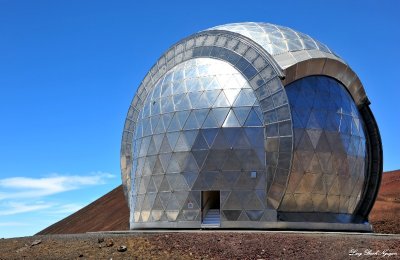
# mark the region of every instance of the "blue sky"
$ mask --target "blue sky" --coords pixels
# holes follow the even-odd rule
[[[400,2],[396,1],[217,1],[141,1],[43,0],[34,1],[0,0],[0,237],[10,237],[31,235],[81,208],[120,184],[119,155],[121,135],[126,112],[137,87],[147,71],[164,51],[180,39],[198,31],[221,24],[248,21],[268,22],[290,27],[305,33],[326,44],[347,61],[359,76],[372,103],[371,107],[379,124],[384,146],[384,170],[399,169],[400,123],[398,98],[400,94],[398,84],[394,79],[400,75],[398,46],[400,41]]]

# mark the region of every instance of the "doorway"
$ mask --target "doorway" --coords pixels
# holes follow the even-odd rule
[[[201,209],[202,215],[202,224],[209,224],[213,226],[219,226],[220,222],[220,191],[202,191],[202,198],[201,196],[202,205]]]

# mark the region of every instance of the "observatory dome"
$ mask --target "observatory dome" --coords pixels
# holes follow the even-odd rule
[[[278,228],[303,229],[370,230],[367,217],[376,197],[382,171],[382,147],[377,125],[369,106],[369,102],[361,82],[351,68],[325,45],[307,35],[286,27],[265,23],[236,23],[213,27],[190,36],[178,42],[163,54],[141,82],[129,108],[122,137],[121,160],[122,179],[131,214],[131,228]]]

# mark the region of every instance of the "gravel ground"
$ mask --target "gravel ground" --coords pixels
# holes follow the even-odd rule
[[[269,232],[220,232],[216,231],[210,232],[190,232],[131,233],[119,234],[104,233],[92,234],[58,235],[45,235],[20,238],[0,239],[0,259],[310,259],[400,259],[400,235],[383,235],[361,234],[331,233]],[[126,247],[126,251],[122,250]]]

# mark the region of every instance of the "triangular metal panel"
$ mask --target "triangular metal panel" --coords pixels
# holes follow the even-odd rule
[[[329,195],[327,196],[328,206],[328,212],[338,212],[339,210],[340,200],[340,196],[336,195]]]
[[[243,126],[248,116],[251,109],[251,107],[234,107],[233,109],[236,116],[239,121],[240,125]]]
[[[241,169],[242,167],[239,159],[233,150],[230,150],[226,152],[228,155],[226,160],[223,164],[222,169],[225,171],[232,171]]]
[[[159,192],[157,196],[159,196],[159,197],[164,209],[166,209],[171,195],[170,191],[166,192]]]
[[[321,173],[322,171],[320,164],[320,162],[317,156],[317,154],[314,154],[310,163],[307,170],[309,172],[317,174],[317,173]]]
[[[226,201],[226,200],[228,197],[230,193],[230,191],[226,190],[227,191],[222,190],[221,192],[220,190],[220,205],[223,205]],[[218,177],[222,179],[222,175],[221,174],[217,174],[220,176]]]
[[[230,148],[226,139],[223,131],[221,130],[220,129],[216,137],[213,142],[212,147],[213,149],[224,150],[228,149]]]
[[[164,210],[164,207],[158,194],[153,205],[152,210]]]
[[[243,210],[240,215],[238,219],[238,221],[250,221],[250,220],[244,210]]]
[[[166,210],[165,213],[167,217],[168,221],[176,221],[179,213],[179,210]]]
[[[204,89],[209,90],[218,90],[222,89],[222,87],[219,82],[216,76],[212,76],[212,80],[207,83],[208,84],[204,86]],[[211,77],[207,78],[210,79],[211,79]]]
[[[147,222],[150,216],[150,211],[148,210],[143,210],[145,211],[141,211],[141,216],[142,222]]]
[[[190,151],[190,149],[191,149],[196,138],[198,134],[198,130],[191,130],[189,131],[185,131],[183,132],[185,136],[186,141]]]
[[[181,127],[179,122],[177,113],[175,113],[173,117],[170,122],[170,123],[168,127],[168,132],[171,132],[181,130]]]
[[[185,203],[187,200],[189,193],[188,191],[176,191],[178,192],[174,192],[175,197],[180,207],[180,209],[184,208],[186,206]]]
[[[163,168],[163,172],[166,172],[167,171],[171,156],[172,156],[172,153],[165,153],[167,154],[162,154],[158,155],[159,158],[162,166]]]
[[[168,219],[165,211],[164,211],[161,217],[160,221],[168,221]]]
[[[166,178],[167,177],[164,177],[160,185],[160,187],[158,191],[160,192],[165,191],[169,191],[167,192],[171,191],[170,185],[169,184]],[[164,205],[165,207],[165,204]]]
[[[214,103],[212,107],[214,108],[225,107],[229,107],[231,106],[223,91],[222,90],[220,94]]]
[[[311,196],[311,194],[310,193],[298,194],[295,193],[294,196],[295,199],[299,209],[303,211],[313,211],[314,208],[313,207]]]
[[[247,139],[250,143],[252,147],[260,147],[264,148],[264,127],[247,127],[243,128],[246,134],[247,138]]]
[[[172,152],[172,150],[169,144],[169,142],[167,136],[168,135],[165,135],[160,148],[159,152],[162,153],[168,153]]]
[[[209,147],[212,147],[214,141],[219,131],[219,129],[202,129],[204,130],[200,130],[201,135],[202,134],[206,141]]]
[[[261,217],[263,216],[264,212],[263,210],[245,210],[246,214],[251,221],[260,221]]]
[[[240,127],[240,124],[235,115],[233,111],[234,110],[230,110],[222,126],[225,127]]]
[[[224,210],[222,211],[224,215],[228,221],[237,221],[242,211],[240,210]]]
[[[231,148],[233,147],[237,140],[237,138],[241,129],[242,128],[235,128],[227,127],[229,128],[224,128],[220,130],[223,132],[228,147]]]
[[[189,153],[186,159],[185,163],[182,168],[182,171],[185,171],[194,172],[199,170],[199,168],[196,162],[195,158],[194,158],[192,153]]]
[[[265,192],[266,186],[266,177],[265,172],[261,171],[257,171],[256,174],[257,172],[257,177],[255,189],[260,190],[264,190]]]
[[[175,147],[174,150],[176,152],[181,151],[189,151],[191,148],[188,143],[185,136],[185,132],[180,132],[180,134]]]
[[[154,136],[152,136],[151,139],[149,146],[149,148],[147,152],[147,155],[155,155],[159,152],[156,150],[156,146],[154,140]]]
[[[259,117],[256,112],[254,108],[252,108],[244,124],[246,126],[263,126],[263,123],[261,122]]]
[[[164,133],[165,131],[164,125],[161,119],[158,122],[157,126],[156,127],[153,131],[156,135],[157,134]]]
[[[206,96],[205,91],[203,91],[201,97],[200,95],[200,99],[197,102],[195,106],[196,109],[207,108],[209,108],[212,104],[208,99],[207,94]]]
[[[289,180],[286,191],[288,193],[293,193],[295,192],[298,185],[303,177],[303,173],[298,171],[299,170],[293,170],[293,168],[290,174]]]
[[[158,115],[154,115],[156,116],[152,116],[150,119],[151,127],[153,133],[155,133],[155,131],[159,122],[160,116]]]
[[[298,166],[302,166],[301,168],[299,167],[298,170],[301,171],[306,171],[308,168],[310,164],[313,157],[314,152],[312,151],[306,151],[298,150],[294,153],[296,153],[296,158],[297,156],[298,162],[301,164]]]
[[[248,200],[245,204],[245,205],[244,209],[249,210],[260,210],[264,209],[264,205],[263,204],[259,199],[255,192],[256,191],[252,191],[250,196]]]
[[[186,121],[185,125],[183,129],[187,130],[194,129],[198,129],[199,127],[199,125],[195,116],[194,111],[196,110],[192,110],[192,112],[191,113]]]
[[[197,178],[194,183],[192,187],[192,190],[199,191],[203,191],[208,189],[208,187],[206,183],[204,181],[203,174],[204,173],[200,172],[197,177]]]
[[[240,88],[234,88],[236,89],[231,88],[229,89],[224,89],[223,92],[224,92],[227,99],[230,105],[233,105],[240,91]]]
[[[317,175],[316,178],[314,185],[314,187],[312,189],[313,197],[315,193],[316,194],[319,194],[326,195],[327,193],[326,185],[325,184],[323,180],[324,180],[322,176],[324,176],[321,174],[315,174]]]
[[[318,158],[320,163],[320,167],[322,172],[328,174],[332,174],[333,172],[333,168],[332,164],[331,153],[329,152],[318,152],[316,154]]]
[[[172,158],[172,161],[171,159],[168,165],[167,171],[165,171],[169,174],[170,173],[177,173],[181,172],[181,169],[179,164],[178,161],[177,161]]]
[[[158,191],[159,191],[163,178],[164,180],[164,175],[153,175],[152,177],[156,188],[157,190]]]
[[[170,186],[176,191],[185,191],[189,190],[189,188],[183,175],[181,174],[176,174],[175,177],[174,183],[170,182]]]
[[[226,118],[230,110],[229,108],[215,108],[209,111],[211,115],[211,112],[216,120],[218,127],[221,127],[225,121]]]
[[[234,192],[231,192],[231,193],[227,199],[227,200],[223,206],[222,207],[223,210],[241,210],[242,208],[240,200]]]
[[[314,148],[310,139],[308,135],[309,134],[303,134],[299,143],[297,147],[297,149],[305,151],[314,151]]]
[[[172,149],[176,148],[175,147],[180,134],[180,132],[169,132],[171,133],[167,133],[166,135],[168,139],[169,144],[171,148]]]
[[[239,171],[225,171],[223,172],[222,173],[223,179],[225,180],[226,186],[227,188],[232,189],[237,181],[241,174],[241,172]]]
[[[312,199],[314,210],[314,211],[321,212],[326,212],[328,208],[328,206],[327,195],[321,194],[314,194],[312,195]]]
[[[156,196],[156,193],[147,193],[145,196],[141,210],[142,210],[142,212],[145,210],[151,210],[153,206]]]
[[[206,183],[207,189],[211,189],[214,183],[214,182],[218,176],[216,176],[218,175],[214,172],[204,171],[206,172],[202,172],[199,174],[203,175],[203,178],[205,185]]]
[[[181,170],[185,167],[187,158],[190,152],[177,152],[172,154],[171,160],[176,161],[178,164],[181,172]]]
[[[148,184],[150,180],[150,176],[142,176],[140,183],[139,191],[138,192],[139,194],[143,194],[146,193]]]
[[[190,111],[178,111],[180,112],[176,112],[176,115],[180,125],[180,129],[182,129],[185,124],[186,121],[190,113]]]
[[[185,80],[186,84],[186,92],[190,92],[192,93],[203,89],[201,82],[196,78],[192,79],[187,79]]]
[[[338,177],[336,176],[334,179],[332,184],[330,185],[332,186],[328,186],[329,191],[328,194],[329,195],[339,196],[340,194],[340,185]]]
[[[174,194],[175,193],[172,193],[170,198],[169,199],[168,204],[166,210],[167,208],[167,212],[170,211],[175,210],[179,211],[180,210],[180,206]]]
[[[292,193],[290,193],[286,192],[283,198],[280,208],[280,210],[285,211],[294,211],[298,210],[298,207],[295,199]]]
[[[209,112],[209,109],[201,109],[199,110],[193,110],[192,113],[194,113],[199,126],[200,127],[202,126]]]
[[[197,165],[199,168],[200,170],[203,166],[204,162],[206,159],[209,152],[209,150],[201,150],[197,151],[192,151],[192,153],[196,161]],[[200,136],[199,134],[198,136]]]
[[[152,176],[151,178],[148,185],[147,190],[147,192],[157,192],[157,190],[155,185],[153,181],[153,180]]]
[[[321,134],[320,139],[319,137],[318,143],[316,147],[316,151],[319,152],[331,152],[332,149],[330,147],[329,142],[325,133],[325,131],[324,130]]]
[[[219,126],[213,114],[210,109],[210,112],[207,117],[203,123],[202,128],[215,128],[219,127]]]
[[[234,148],[239,149],[249,149],[253,147],[251,145],[244,130],[244,128],[240,128],[242,129],[236,130],[238,135],[234,144],[233,145]],[[265,140],[261,139],[258,141],[262,142]]]
[[[197,136],[192,148],[192,152],[194,150],[208,150],[209,148],[209,147],[202,133],[202,131],[200,131],[200,132]]]
[[[199,210],[183,210],[183,214],[184,214],[186,220],[189,221],[195,221],[196,218],[199,213]]]
[[[191,188],[192,190],[193,185],[197,178],[199,173],[197,172],[183,172],[182,174],[185,179],[186,182],[190,190]]]
[[[199,92],[198,88],[197,90],[192,90],[195,92],[189,92],[188,95],[190,101],[192,105],[192,108],[196,108],[196,106],[198,102],[199,101],[201,96],[203,93],[204,92]]]
[[[161,217],[164,211],[162,210],[152,210],[151,213],[151,221],[160,221],[161,219]]]
[[[197,201],[194,197],[192,193],[193,192],[188,192],[188,194],[186,200],[183,204],[183,209],[194,210],[198,210],[202,207],[200,207],[198,202]]]
[[[208,90],[210,91],[205,91],[203,95],[204,95],[204,97],[208,99],[209,104],[214,104],[217,98],[221,92],[221,90]]]
[[[322,130],[316,129],[307,129],[306,131],[309,137],[314,149],[316,149],[319,142],[320,136],[321,138]]]

